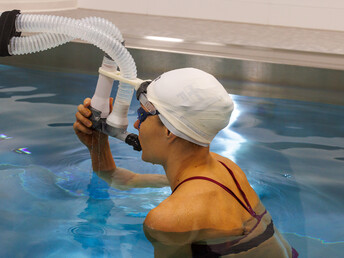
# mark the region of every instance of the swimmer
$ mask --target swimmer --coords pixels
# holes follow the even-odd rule
[[[142,159],[147,162],[162,165],[167,175],[139,174],[117,167],[112,156],[107,136],[91,129],[90,112],[90,98],[85,99],[84,103],[78,107],[74,129],[81,142],[86,145],[90,152],[93,170],[111,185],[121,189],[132,187],[162,187],[167,185],[171,187],[172,194],[148,213],[144,223],[144,231],[147,238],[154,246],[155,257],[298,257],[297,253],[282,236],[275,227],[271,217],[250,185],[243,171],[232,160],[209,151],[209,145],[217,133],[228,125],[230,116],[233,110],[233,102],[224,88],[212,75],[194,68],[184,68],[166,72],[149,84],[142,84],[137,93],[137,99],[146,99],[149,103],[143,102],[138,111],[138,119],[133,126],[139,131],[139,138],[142,148]],[[112,98],[109,105],[112,107]]]

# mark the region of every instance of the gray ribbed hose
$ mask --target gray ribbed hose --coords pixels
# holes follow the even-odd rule
[[[20,55],[33,53],[42,51],[57,47],[71,41],[76,38],[61,34],[45,33],[41,33],[39,34],[33,35],[25,37],[14,37],[10,40],[9,49],[9,53],[12,55]],[[79,20],[82,22],[88,24],[97,28],[104,33],[111,36],[117,40],[122,43],[124,41],[121,33],[115,25],[108,21],[102,18],[94,17],[89,17]]]
[[[136,79],[136,67],[133,59],[125,47],[115,38],[105,33],[104,30],[92,25],[88,21],[84,21],[70,18],[56,16],[42,15],[20,14],[16,20],[16,30],[21,32],[46,33],[61,35],[56,37],[58,41],[68,40],[64,37],[69,37],[69,39],[77,38],[90,43],[100,48],[114,60],[120,68],[122,76],[129,79]],[[35,48],[42,47],[41,41],[36,41],[35,43],[29,44]],[[46,35],[47,40],[53,37]],[[11,49],[12,53],[15,50]],[[25,50],[29,52],[29,49]]]

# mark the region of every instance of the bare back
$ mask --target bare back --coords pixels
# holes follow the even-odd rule
[[[154,222],[154,228],[169,232],[188,232],[200,230],[208,230],[210,235],[206,236],[202,233],[202,237],[214,237],[214,231],[223,232],[219,234],[241,235],[243,231],[242,225],[246,221],[253,218],[237,201],[219,186],[204,180],[194,180],[184,183],[169,197],[149,213],[146,219],[145,224],[149,223],[151,215],[160,217],[159,222]],[[201,170],[195,175],[208,177],[221,183],[231,189],[236,196],[244,201],[233,179],[224,166],[219,161],[227,165],[233,172],[252,206],[255,207],[259,202],[259,198],[249,184],[243,171],[232,161],[212,152],[212,157],[214,158],[214,162],[208,171]]]
[[[144,230],[147,237],[154,245],[156,257],[192,257],[207,254],[230,257],[239,253],[245,257],[275,257],[297,257],[297,252],[289,246],[274,226],[271,217],[248,182],[245,175],[239,167],[231,161],[216,154],[211,154],[215,161],[208,170],[199,170],[195,177],[190,170],[190,177],[180,182],[174,190],[172,195],[149,213],[144,224]]]

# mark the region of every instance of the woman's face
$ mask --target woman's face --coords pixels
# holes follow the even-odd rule
[[[142,149],[142,160],[155,164],[161,164],[163,161],[164,147],[164,143],[163,139],[165,128],[160,121],[159,117],[156,115],[148,116],[140,125],[140,121],[138,120],[134,123],[134,127],[139,131],[139,139]],[[142,106],[146,112],[148,111]]]

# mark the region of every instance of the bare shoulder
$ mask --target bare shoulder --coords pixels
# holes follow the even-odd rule
[[[239,168],[240,169],[238,165],[236,164],[231,160],[216,153],[212,152],[211,151],[211,156],[217,160],[222,162],[228,166],[232,167],[230,166],[232,166],[236,168]]]
[[[217,205],[212,205],[214,209],[209,209],[209,205],[210,201],[203,198],[183,198],[185,201],[181,201],[179,197],[176,197],[166,201],[166,200],[157,207],[149,212],[144,222],[144,231],[147,239],[153,243],[159,242],[168,245],[182,245],[207,239],[221,237],[231,235],[237,235],[242,233],[241,225],[242,227],[241,220],[233,219],[237,217],[236,213],[227,212],[225,215],[220,212],[222,207],[217,207]],[[229,218],[224,221],[225,225],[223,225],[222,221],[224,217]],[[175,194],[177,195],[184,195],[181,191]],[[198,183],[207,183],[201,181]],[[231,213],[231,217],[227,215]]]
[[[176,208],[176,202],[173,198],[169,197],[162,202],[155,208],[150,211],[146,217],[145,222],[144,220],[144,225],[150,229],[167,232],[175,232],[179,230],[178,222],[181,216],[181,211],[180,211],[182,204],[179,204],[179,208]]]
[[[206,209],[207,207],[205,197],[198,194],[187,189],[182,189],[179,191],[174,193],[173,195],[166,199],[155,208],[149,212],[144,222],[144,225],[151,229],[162,232],[172,232],[176,233],[187,232],[194,230],[198,230],[204,227],[205,218],[209,215]],[[204,183],[203,181],[198,183]]]
[[[213,158],[214,158],[219,161],[220,161],[230,168],[233,172],[240,185],[243,189],[250,202],[253,207],[255,207],[259,202],[260,201],[258,196],[254,190],[249,183],[249,182],[244,171],[235,163],[231,160],[216,153],[211,152],[211,154]]]
[[[241,223],[239,219],[236,219],[239,215],[232,205],[226,205],[228,197],[221,190],[217,185],[209,184],[209,182],[204,180],[198,180],[185,183],[186,187],[178,189],[174,194],[165,200],[158,206],[149,212],[144,223],[148,228],[162,232],[173,232],[178,233],[196,231],[208,228],[217,229],[224,229],[229,230],[236,229],[241,227]],[[217,200],[215,204],[213,200]],[[227,215],[231,213],[231,217]]]
[[[175,207],[175,200],[172,199],[163,201],[159,206],[151,210],[146,217],[144,224],[144,231],[147,239],[153,243],[158,242],[167,245],[183,245],[191,242],[194,240],[192,235],[189,229],[191,225],[186,225],[190,222],[186,218],[183,213],[183,207]]]
[[[231,160],[216,153],[212,152],[211,153],[212,157],[217,160],[220,161],[230,168],[236,175],[237,176],[242,180],[247,181],[247,180],[246,176],[244,172],[236,163]]]

